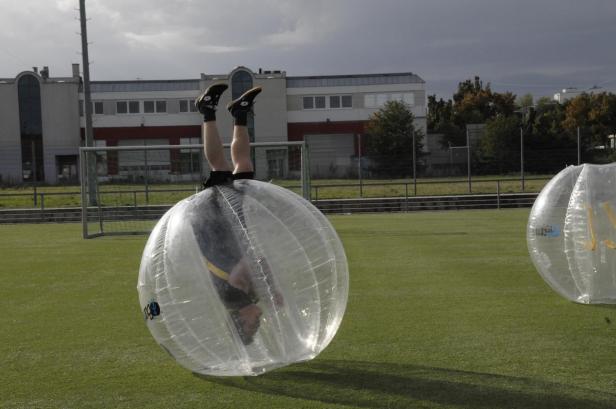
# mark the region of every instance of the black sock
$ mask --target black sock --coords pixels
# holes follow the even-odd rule
[[[247,126],[247,121],[248,111],[244,111],[238,110],[239,111],[234,111],[232,114],[235,120],[235,125],[240,126]]]
[[[204,122],[215,121],[216,121],[216,111],[213,109],[206,108],[203,113],[204,117]]]

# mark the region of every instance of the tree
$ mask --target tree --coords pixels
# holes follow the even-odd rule
[[[484,86],[479,76],[475,76],[474,81],[469,80],[459,83],[458,90],[453,96],[454,102],[455,121],[458,126],[464,127],[468,124],[475,124],[484,123],[497,115],[511,115],[515,110],[515,95],[509,92],[503,93],[497,93],[492,91],[489,83]]]
[[[428,103],[427,124],[428,132],[442,134],[441,143],[445,148],[451,145],[456,146],[465,144],[465,131],[459,127],[455,125],[455,114],[452,100],[444,101],[442,98],[437,100],[435,94],[428,96]]]
[[[373,157],[376,172],[389,177],[398,177],[410,175],[413,169],[412,158],[413,149],[412,145],[413,135],[415,136],[415,145],[416,159],[423,155],[422,146],[423,134],[420,129],[416,128],[414,122],[414,116],[407,105],[400,101],[388,101],[382,108],[371,116],[366,129],[368,136],[366,143],[367,153]]]
[[[469,79],[458,84],[458,90],[453,96],[453,101],[444,102],[433,100],[433,106],[438,114],[433,119],[431,131],[443,134],[441,141],[442,147],[457,146],[462,146],[466,144],[466,125],[484,123],[499,115],[509,116],[515,112],[515,95],[509,92],[503,93],[497,93],[492,91],[489,83],[484,85],[479,76],[475,76],[473,80]],[[447,115],[448,105],[451,104],[451,115]]]
[[[563,127],[568,130],[571,134],[575,134],[579,127],[583,135],[589,135],[591,140],[586,143],[591,148],[608,145],[608,136],[616,132],[616,95],[609,93],[592,94],[584,93],[566,102],[565,107],[565,116],[563,122]]]
[[[575,97],[565,103],[565,117],[563,121],[563,127],[573,132],[579,127],[582,128],[589,125],[589,114],[592,104],[590,95],[586,93],[583,93]]]
[[[534,106],[534,99],[532,94],[528,93],[524,95],[521,95],[523,96],[517,98],[516,103],[517,108],[521,109],[528,108]]]
[[[478,151],[478,157],[483,173],[496,172],[501,173],[514,171],[519,161],[519,151],[520,119],[514,115],[500,115],[487,121],[485,130],[483,135],[479,142]]]
[[[428,95],[427,127],[429,132],[440,132],[442,127],[447,124],[453,122],[454,116],[453,104],[451,100],[445,101],[441,98],[437,102],[436,95]]]

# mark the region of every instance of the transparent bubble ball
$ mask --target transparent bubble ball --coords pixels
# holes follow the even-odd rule
[[[149,330],[161,347],[183,366],[192,371],[203,375],[226,376],[258,375],[279,367],[314,358],[331,342],[339,327],[345,311],[348,295],[348,265],[341,241],[326,217],[311,204],[291,191],[271,184],[250,180],[239,180],[229,184],[209,188],[178,203],[163,216],[150,235],[143,253],[138,282],[140,304]]]
[[[527,230],[527,240],[530,256],[536,268],[545,281],[560,295],[572,301],[586,304],[597,303],[616,304],[616,164],[600,165],[585,164],[580,166],[570,166],[559,173],[542,189],[535,202],[530,214]]]

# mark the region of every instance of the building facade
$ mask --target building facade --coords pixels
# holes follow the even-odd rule
[[[79,93],[80,81],[78,65],[73,65],[72,77],[49,78],[49,70],[46,66],[39,73],[37,69],[20,73],[13,79],[0,79],[0,182],[5,183],[17,183],[33,181],[56,183],[64,179],[75,179],[77,175],[78,148],[81,144],[79,118]]]
[[[201,143],[202,116],[194,109],[193,100],[209,85],[223,80],[231,87],[221,98],[217,120],[223,142],[231,142],[233,120],[224,108],[227,103],[252,87],[259,85],[263,88],[248,122],[252,142],[307,141],[310,148],[312,176],[342,177],[348,176],[360,151],[361,137],[370,116],[389,100],[400,100],[408,104],[416,118],[416,125],[426,133],[426,99],[425,82],[415,74],[405,73],[293,77],[279,70],[251,70],[245,67],[237,67],[227,74],[201,74],[199,78],[186,80],[128,81],[91,81],[93,135],[96,146],[184,145]],[[13,79],[0,79],[0,175],[2,183],[74,181],[78,176],[78,148],[83,145],[85,124],[82,88],[78,65],[74,63],[71,77],[50,77],[48,69],[22,72]],[[260,179],[289,177],[300,170],[297,154],[286,147],[271,147],[255,150],[256,175]],[[204,170],[200,162],[192,159],[193,153],[179,150],[159,154],[150,160],[156,161],[155,171],[162,180],[179,181]],[[99,176],[122,180],[137,176],[143,169],[135,165],[144,153],[120,151],[114,158],[106,157],[98,165]]]

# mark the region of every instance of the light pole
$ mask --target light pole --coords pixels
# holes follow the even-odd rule
[[[521,165],[520,163],[521,169],[521,187],[523,193],[525,190],[524,168],[524,140],[523,127],[520,127],[520,137],[521,157]]]
[[[471,171],[471,155],[470,136],[468,128],[468,124],[466,128],[467,148],[467,164],[468,190],[469,194],[472,193]]]
[[[577,127],[577,165],[579,166],[581,163],[581,142],[580,131],[580,127]]]
[[[358,174],[360,190],[360,197],[363,197],[363,190],[362,169],[362,164],[361,160],[362,154],[361,133],[357,134],[358,156]]]
[[[85,143],[86,147],[94,147],[92,119],[92,109],[90,85],[89,64],[86,17],[85,0],[80,0],[79,5],[82,49],[83,71],[84,108],[85,124]],[[87,174],[88,196],[88,201],[91,206],[97,205],[97,190],[96,183],[97,181],[96,154],[88,152],[84,157],[87,163]]]
[[[414,196],[418,195],[417,194],[417,189],[416,168],[416,152],[415,137],[415,133],[413,129],[411,129],[412,141],[412,153],[413,159],[412,157],[413,163],[413,176],[414,192]]]

